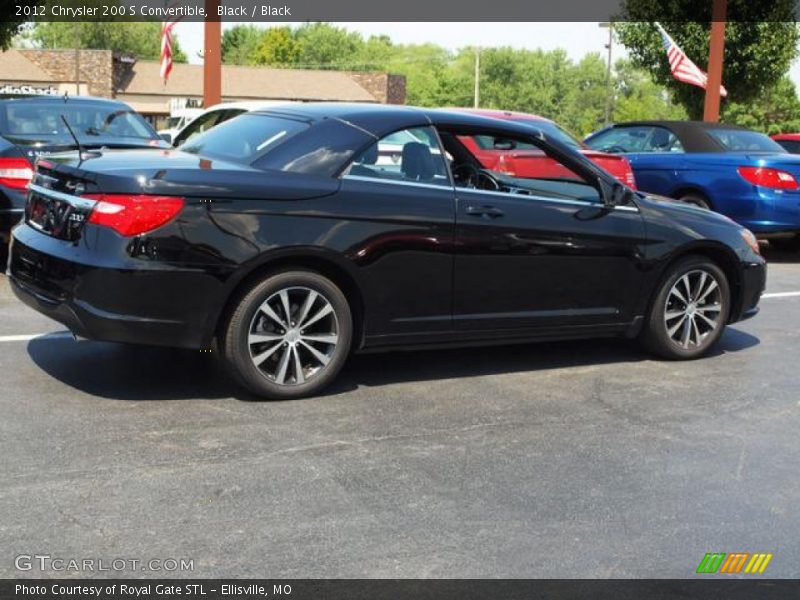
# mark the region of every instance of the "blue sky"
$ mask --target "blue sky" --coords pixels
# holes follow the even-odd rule
[[[598,27],[598,23],[459,23],[449,26],[445,23],[396,22],[392,23],[336,23],[336,25],[358,32],[365,36],[385,34],[398,43],[418,43],[433,42],[451,49],[474,45],[487,47],[500,46],[510,46],[518,48],[551,50],[562,47],[572,59],[579,59],[589,52],[604,52],[609,30]],[[177,30],[181,45],[186,50],[191,62],[198,63],[203,61],[197,55],[202,51],[203,23],[184,22],[178,25]],[[800,60],[793,65],[790,75],[797,86],[800,82]],[[625,55],[625,48],[615,43],[612,50],[614,59]],[[224,23],[223,28],[233,27],[236,23]],[[269,23],[259,23],[265,27],[273,25]]]

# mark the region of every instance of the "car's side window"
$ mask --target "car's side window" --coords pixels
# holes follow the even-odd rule
[[[648,152],[648,141],[652,133],[653,127],[647,126],[632,126],[628,127],[616,127],[599,134],[586,142],[592,149],[612,153],[625,153]]]
[[[177,136],[174,143],[176,146],[184,143],[190,139],[209,129],[217,124],[226,111],[220,110],[215,110],[200,116],[190,123],[188,127]]]
[[[516,135],[499,135],[494,132],[468,132],[449,128],[440,130],[440,135],[446,154],[452,158],[450,164],[455,187],[469,193],[488,192],[507,195],[521,201],[554,200],[563,200],[587,202],[602,202],[596,179],[587,173],[588,179],[578,172],[585,171],[578,163],[573,163],[567,158],[558,158],[558,153],[536,143],[535,138]],[[476,156],[463,140],[466,135],[481,139],[491,148],[518,147],[524,145],[535,149],[510,152],[499,155],[486,155]]]
[[[665,127],[654,126],[642,152],[683,152],[683,147],[680,141],[674,133]]]
[[[446,186],[450,186],[447,167],[434,130],[430,127],[417,127],[394,132],[377,141],[356,156],[345,173],[344,177],[368,178],[407,183],[420,183]]]

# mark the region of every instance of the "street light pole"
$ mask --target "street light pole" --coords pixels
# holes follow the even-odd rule
[[[708,74],[704,107],[704,121],[718,122],[720,110],[720,90],[722,83],[722,74],[724,55],[724,46],[726,19],[727,0],[712,0],[712,18],[709,55]]]
[[[599,27],[604,28],[608,28],[608,41],[605,46],[607,50],[607,59],[605,85],[606,87],[606,101],[605,110],[604,123],[607,127],[611,121],[611,117],[613,98],[613,94],[611,78],[612,62],[613,28],[613,22],[600,22]]]

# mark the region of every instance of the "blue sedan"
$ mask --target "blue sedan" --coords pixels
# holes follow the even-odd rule
[[[589,136],[585,141],[592,148],[600,151],[624,154],[632,164],[638,188],[642,191],[674,198],[722,213],[753,231],[761,238],[770,238],[775,245],[800,250],[800,156],[792,155],[766,135],[732,125],[689,121],[639,121],[612,125]]]

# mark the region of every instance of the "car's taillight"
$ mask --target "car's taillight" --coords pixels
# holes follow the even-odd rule
[[[622,156],[623,163],[625,166],[625,172],[623,178],[623,182],[629,187],[634,190],[637,190],[635,176],[632,168],[629,161]]]
[[[88,222],[98,225],[112,228],[123,236],[135,236],[153,230],[165,224],[178,215],[184,205],[184,199],[177,197],[151,195],[107,194],[87,194],[82,197],[98,201],[90,214]]]
[[[774,189],[795,190],[800,187],[796,178],[791,173],[773,168],[761,167],[739,166],[738,171],[739,175],[747,181],[755,185]]]
[[[0,158],[0,184],[18,190],[25,190],[32,179],[33,173],[33,168],[30,162],[24,158]]]

